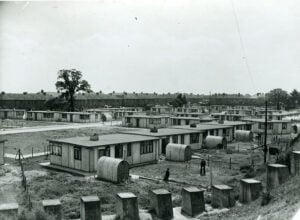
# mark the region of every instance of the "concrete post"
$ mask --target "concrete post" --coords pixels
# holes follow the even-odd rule
[[[267,169],[267,185],[268,189],[272,189],[283,183],[285,181],[286,181],[289,175],[289,171],[287,166],[286,165],[278,164],[268,164]]]
[[[300,151],[293,151],[291,155],[291,174],[295,175],[300,174]]]
[[[233,207],[235,204],[235,199],[232,187],[225,185],[213,185],[212,188],[212,205],[213,207],[226,208]]]
[[[3,204],[0,204],[0,219],[17,219],[18,215],[18,209],[19,207],[17,203],[7,203]]]
[[[56,220],[60,220],[62,219],[61,204],[60,200],[58,199],[53,199],[49,200],[43,200],[42,203],[44,210],[46,213],[51,215],[55,216],[55,218]]]
[[[261,192],[262,188],[261,182],[253,179],[244,179],[240,180],[240,190],[239,201],[242,203],[247,203],[252,201],[258,198]]]
[[[130,192],[126,193],[119,193],[116,195],[117,199],[116,204],[116,208],[117,216],[121,219],[119,220],[132,219],[139,220],[139,213],[137,197],[132,193]]]
[[[173,211],[172,204],[171,193],[168,191],[164,189],[158,189],[156,190],[151,190],[149,195],[150,197],[150,201],[151,209],[153,209],[158,217],[163,219],[165,220],[172,219],[173,217]]]
[[[195,216],[205,211],[204,191],[206,190],[202,189],[199,189],[195,187],[187,187],[182,189],[182,212],[185,213],[190,216]]]
[[[98,196],[83,196],[82,198],[81,196],[80,212],[81,220],[101,220],[101,205],[100,200]]]

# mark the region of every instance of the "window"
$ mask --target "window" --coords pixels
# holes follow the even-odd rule
[[[190,144],[199,143],[199,133],[192,133],[194,134],[190,134]]]
[[[172,143],[178,143],[178,137],[179,136],[176,135],[172,136]]]
[[[51,155],[61,156],[62,154],[62,146],[61,144],[51,143],[50,142],[49,148],[50,146]]]
[[[127,146],[127,155],[128,157],[132,156],[132,147],[131,143],[128,143]]]
[[[74,159],[77,160],[81,160],[82,156],[81,158],[81,148],[79,147],[74,147]]]
[[[62,117],[63,119],[67,119],[67,114],[66,113],[62,113]]]
[[[140,148],[140,154],[154,153],[153,152],[153,141],[143,141],[142,143],[141,141]]]
[[[283,131],[285,129],[287,129],[287,123],[282,123],[282,127]]]
[[[90,115],[84,114],[80,114],[79,118],[80,116],[80,120],[89,120],[90,119]]]
[[[23,116],[24,114],[24,112],[20,111],[16,111],[16,116]]]
[[[54,117],[54,113],[43,113],[43,117],[46,118],[53,118]]]

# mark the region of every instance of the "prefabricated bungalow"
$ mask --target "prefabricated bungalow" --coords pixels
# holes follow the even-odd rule
[[[234,138],[234,128],[232,125],[220,124],[211,124],[202,123],[198,124],[189,125],[181,126],[172,126],[172,128],[179,129],[183,129],[196,131],[201,133],[202,139],[201,146],[204,142],[204,140],[208,135],[215,136],[221,136],[226,138],[228,142],[232,141]]]
[[[101,119],[100,115],[96,113],[82,112],[69,112],[49,111],[28,111],[27,114],[27,120],[44,121],[59,121],[66,122],[85,123],[97,122],[101,121]]]
[[[151,113],[158,114],[171,114],[173,111],[173,107],[171,106],[163,106],[157,105],[155,106],[150,109]]]
[[[139,114],[146,114],[141,107],[122,107],[118,108],[106,108],[88,109],[87,112],[89,112],[103,114],[110,114],[113,119],[119,119],[124,117],[127,116]]]
[[[97,162],[100,157],[105,156],[126,160],[131,166],[135,166],[150,163],[155,163],[158,161],[159,151],[159,139],[155,137],[126,134],[117,134],[98,135],[94,135],[90,137],[76,137],[53,140],[49,140],[49,145],[51,153],[50,156],[50,164],[55,166],[68,168],[88,172],[94,172],[97,168]]]
[[[4,160],[5,146],[5,142],[8,140],[0,140],[0,165],[3,165],[4,164]]]
[[[292,122],[287,120],[267,120],[267,134],[277,135],[286,134],[290,134],[293,132],[292,127]],[[265,119],[244,119],[245,122],[252,123],[252,132],[255,133],[264,133],[265,131]]]
[[[157,115],[133,115],[131,116],[125,116],[122,120],[122,125],[126,127],[145,128],[155,128],[153,127],[160,128],[165,128],[171,125],[171,121],[169,116]]]
[[[0,119],[25,119],[26,115],[26,110],[24,109],[0,109]]]
[[[166,146],[170,143],[175,143],[188,145],[193,149],[199,149],[201,148],[202,140],[202,134],[201,132],[187,129],[165,128],[161,128],[161,129],[154,130],[150,129],[137,129],[124,131],[121,133],[140,135],[154,137],[159,138],[159,153],[161,154],[165,154],[166,152]]]
[[[215,119],[223,121],[225,120],[230,121],[241,121],[247,117],[249,117],[249,115],[243,114],[238,114],[223,112],[219,113],[212,113],[211,116],[212,117]]]

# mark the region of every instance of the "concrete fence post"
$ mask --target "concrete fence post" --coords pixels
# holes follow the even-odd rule
[[[139,220],[139,213],[137,197],[132,193],[131,192],[128,192],[124,193],[119,193],[115,196],[117,197],[116,204],[116,209],[117,215],[120,219],[121,220],[125,220],[130,219]]]
[[[272,189],[276,187],[286,181],[289,175],[289,171],[287,166],[286,165],[278,164],[268,164],[267,169],[267,187],[268,189]]]
[[[44,210],[47,214],[54,215],[56,220],[60,220],[62,219],[61,204],[60,200],[58,199],[53,199],[49,200],[43,200],[42,203]]]
[[[222,208],[226,208],[233,207],[235,204],[235,200],[234,193],[232,187],[225,185],[213,185],[212,188],[212,205],[213,207]]]
[[[7,203],[3,204],[0,204],[0,219],[17,219],[18,215],[18,213],[19,205],[16,203]]]
[[[98,196],[82,196],[80,200],[80,212],[81,220],[101,220],[101,205],[100,200]]]
[[[187,187],[182,189],[182,212],[185,213],[190,216],[195,216],[205,211],[204,189],[199,189],[196,187]]]
[[[242,203],[247,203],[257,199],[259,196],[261,192],[262,188],[261,182],[253,179],[244,179],[240,180],[240,188],[239,201]]]
[[[150,203],[151,209],[154,209],[156,216],[165,220],[168,220],[173,218],[173,213],[172,202],[171,193],[168,191],[164,189],[158,189],[154,190],[151,190],[149,194],[150,198]]]

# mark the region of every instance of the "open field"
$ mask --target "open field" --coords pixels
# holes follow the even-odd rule
[[[13,134],[1,135],[1,139],[7,140],[5,145],[5,149],[6,153],[15,154],[20,148],[23,154],[32,154],[32,148],[34,153],[44,152],[48,144],[48,139],[54,139],[70,137],[81,136],[85,136],[90,135],[95,133],[100,134],[116,133],[120,128],[103,127],[99,128],[94,128],[90,128],[68,129],[63,130],[59,130],[45,131],[25,133]]]

